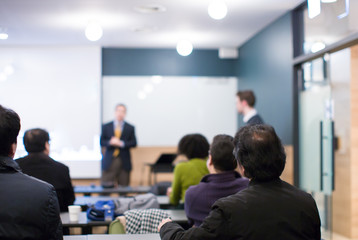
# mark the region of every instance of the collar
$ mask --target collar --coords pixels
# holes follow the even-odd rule
[[[114,127],[115,130],[117,127],[118,126],[120,126],[121,129],[123,129],[124,123],[125,123],[123,119],[123,121],[119,121],[115,120],[113,123]]]
[[[249,186],[260,185],[273,185],[281,183],[283,181],[279,178],[276,178],[271,180],[265,181],[260,181],[252,179],[250,180],[249,185]]]
[[[238,172],[234,171],[226,171],[228,172],[224,172],[215,174],[210,174],[206,175],[202,178],[201,182],[226,182],[231,180],[231,181],[238,178],[241,178],[240,174]]]
[[[257,114],[256,108],[255,110],[253,107],[253,109],[249,111],[245,116],[244,114],[243,120],[246,124],[251,118]]]
[[[21,171],[19,166],[18,165],[12,158],[5,156],[0,156],[0,171],[3,170],[11,170],[20,172]]]

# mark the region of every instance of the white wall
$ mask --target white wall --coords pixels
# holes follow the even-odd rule
[[[149,76],[135,76],[131,77],[125,76],[103,77],[103,121],[105,122],[113,120],[114,108],[117,103],[123,103],[127,105],[127,121],[135,125],[138,145],[143,146],[176,146],[182,136],[189,133],[200,133],[206,136],[209,143],[216,134],[227,134],[234,135],[237,129],[237,114],[235,104],[235,96],[237,89],[237,78],[211,77],[162,77],[160,82]]]
[[[71,178],[95,178],[100,176],[100,150],[99,141],[101,121],[101,48],[76,46],[70,47],[52,47],[0,47],[0,104],[16,111],[20,116],[22,125],[18,140],[18,148],[15,158],[26,155],[22,142],[22,138],[25,130],[37,127],[44,128],[50,132],[51,156],[56,160],[61,161],[70,167]],[[119,101],[128,105],[128,111],[127,120],[136,126],[137,136],[139,146],[176,146],[180,138],[185,134],[195,132],[202,133],[211,141],[214,135],[221,133],[234,134],[237,129],[237,116],[235,106],[235,95],[237,88],[237,78],[185,77],[164,77],[159,84],[149,77],[103,77],[103,122],[112,120],[115,106]],[[138,99],[138,91],[143,91],[146,95],[145,99]],[[152,85],[152,92],[148,86],[148,84]],[[13,74],[7,66],[13,69]]]

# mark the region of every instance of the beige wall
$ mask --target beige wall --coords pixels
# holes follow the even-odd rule
[[[174,153],[178,150],[174,146],[172,147],[138,147],[131,150],[132,156],[133,170],[131,173],[131,186],[142,185],[148,185],[149,167],[145,164],[150,163],[154,163],[160,155],[162,153]],[[281,178],[289,183],[293,184],[293,146],[285,146],[286,156],[287,154],[286,166]],[[100,183],[98,179],[77,179],[72,181],[76,185],[84,185],[95,184],[99,185]],[[172,172],[167,174],[157,174],[157,181],[172,181]]]

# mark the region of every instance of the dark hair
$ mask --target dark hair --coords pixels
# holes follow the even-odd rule
[[[218,135],[214,137],[214,138],[210,148],[210,153],[214,168],[220,171],[230,171],[236,169],[237,165],[235,158],[232,153],[233,153],[234,146],[233,141],[233,137],[232,137],[228,135]]]
[[[178,145],[178,153],[180,154],[184,154],[189,160],[195,158],[204,158],[208,157],[209,144],[207,140],[203,135],[199,134],[188,134],[183,137],[180,141]]]
[[[24,145],[27,152],[30,153],[41,152],[45,150],[45,145],[47,141],[48,143],[50,139],[49,137],[49,133],[45,130],[37,128],[33,129],[31,129],[26,131],[23,138]]]
[[[234,143],[235,147],[234,151],[235,157],[240,165],[244,168],[245,176],[254,180],[263,181],[267,181],[278,178],[284,169],[286,160],[286,155],[283,147],[273,127],[266,125],[248,125],[241,128],[237,133],[234,139]]]
[[[3,156],[8,156],[11,152],[11,146],[13,143],[17,143],[17,137],[21,126],[20,121],[20,119],[17,113],[10,109],[4,108],[4,107],[0,105],[0,155]]]
[[[244,90],[246,91],[238,91],[236,95],[237,96],[240,98],[240,102],[241,101],[245,100],[248,104],[250,107],[254,107],[256,100],[255,96],[253,92],[254,91],[248,90]]]

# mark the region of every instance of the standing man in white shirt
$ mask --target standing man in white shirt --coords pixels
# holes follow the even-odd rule
[[[262,124],[264,123],[263,120],[257,112],[255,108],[254,108],[256,100],[254,93],[250,90],[246,90],[244,91],[238,91],[236,95],[237,100],[236,102],[236,106],[239,113],[239,114],[243,115],[243,121],[247,124],[249,125]]]

